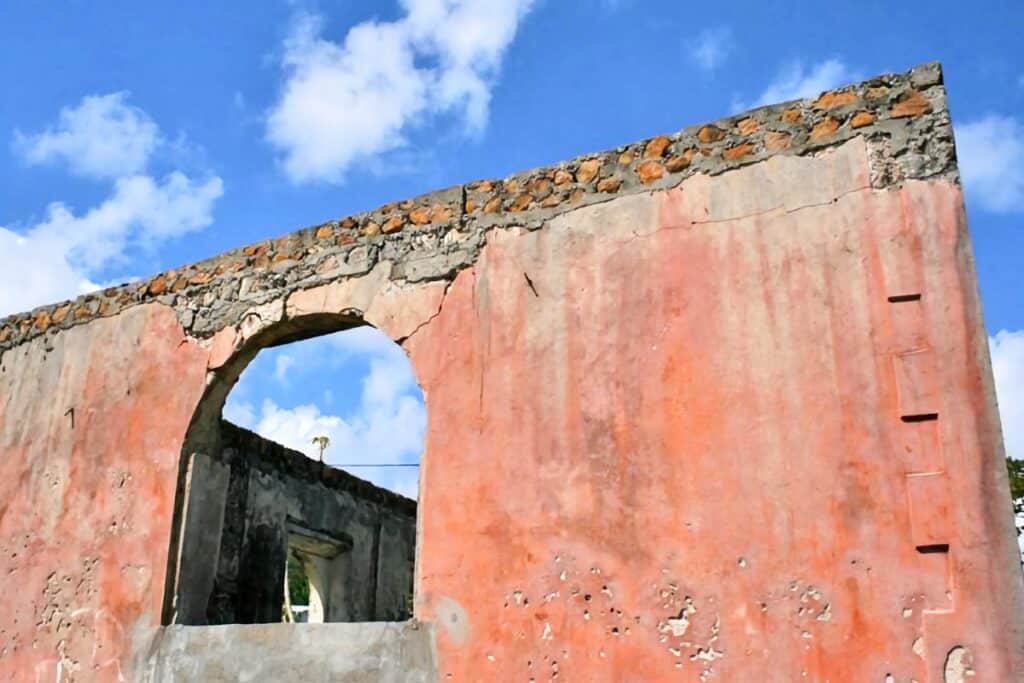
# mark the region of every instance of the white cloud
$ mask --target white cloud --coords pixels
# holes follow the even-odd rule
[[[955,126],[955,131],[958,161],[969,206],[975,202],[982,208],[995,213],[1004,213],[1024,211],[1024,166],[1019,162],[1024,154],[1024,123],[1011,117],[997,114],[989,114],[984,117]]]
[[[267,115],[267,139],[281,152],[284,171],[295,182],[320,181],[341,182],[346,171],[358,163],[371,162],[379,155],[407,145],[409,132],[440,115],[452,116],[467,132],[479,132],[486,126],[491,88],[504,54],[534,0],[400,0],[405,15],[393,22],[365,21],[351,28],[340,44],[321,37],[321,18],[307,14],[299,15],[284,45],[282,64],[286,77],[279,100]]]
[[[360,356],[368,359],[369,369],[358,386],[357,406],[347,415],[332,414],[314,403],[305,403],[289,408],[266,396],[269,388],[247,370],[225,405],[224,418],[251,429],[264,437],[301,452],[314,459],[319,457],[319,448],[311,442],[314,437],[326,436],[331,440],[324,459],[331,464],[388,464],[418,462],[422,451],[426,421],[425,407],[409,360],[401,348],[382,333],[370,327],[363,327],[321,338],[329,347],[315,340],[289,348],[289,357],[306,358],[307,347],[322,363],[326,348],[336,349],[343,356]],[[415,498],[418,475],[417,468],[361,467],[350,470],[356,475]],[[251,399],[263,401],[258,413],[254,409]]]
[[[149,144],[162,138],[147,114],[127,105],[123,93],[111,95],[85,97],[77,108],[62,110],[59,123],[37,138],[30,154],[39,153],[39,160],[65,159],[74,171],[100,177],[131,169],[132,173],[114,178],[109,196],[97,205],[79,214],[62,202],[50,203],[42,220],[27,226],[0,226],[0,316],[85,293],[98,288],[97,279],[109,279],[106,272],[110,267],[124,264],[129,250],[151,251],[168,240],[211,224],[213,204],[223,193],[223,183],[218,176],[196,181],[176,170],[159,179],[135,171],[144,171],[152,150]],[[97,135],[106,134],[111,137],[108,147],[86,141],[88,129],[99,119],[107,122],[94,128]],[[135,142],[129,142],[130,131],[140,132]],[[110,113],[109,122],[97,111]]]
[[[22,232],[0,226],[0,316],[81,294],[99,288],[91,279],[91,274],[123,259],[126,250],[134,247],[150,250],[166,239],[210,225],[213,203],[224,193],[221,180],[215,177],[199,184],[179,173],[172,173],[161,181],[145,176],[133,176],[117,180],[111,197],[79,216],[59,201],[50,205],[43,221]]]
[[[112,178],[139,173],[145,168],[152,154],[162,142],[158,127],[144,111],[127,103],[128,93],[118,92],[105,95],[87,96],[74,108],[63,108],[60,112],[57,124],[38,134],[30,135],[15,131],[14,148],[30,164],[65,162],[75,174],[96,178]]]
[[[1007,455],[1019,459],[1024,459],[1024,330],[1012,331],[1002,330],[989,339],[993,371],[1000,414]]]
[[[286,354],[282,354],[276,357],[275,363],[274,376],[277,381],[283,383],[287,382],[289,369],[295,364],[296,360],[293,356]]]
[[[265,399],[253,430],[266,438],[301,452],[314,459],[318,458],[319,449],[311,440],[318,436],[328,436],[330,444],[325,452],[325,462],[336,465],[351,464],[366,465],[417,462],[422,450],[426,418],[423,402],[409,393],[409,384],[399,381],[405,370],[376,360],[364,382],[359,410],[346,417],[325,413],[316,404],[303,404],[290,409],[278,406],[272,399]],[[410,475],[414,483],[417,474],[415,469],[359,467],[351,470],[353,474],[392,489],[404,482],[407,494]],[[235,409],[235,416],[246,417],[243,409]]]
[[[234,400],[228,400],[223,409],[222,414],[224,419],[238,426],[251,430],[256,426],[257,417],[254,406],[250,403],[246,401]]]
[[[731,29],[726,28],[718,28],[714,29],[704,29],[690,46],[690,57],[699,68],[706,71],[712,71],[723,63],[733,48],[733,41]]]
[[[772,81],[753,102],[733,101],[734,109],[741,110],[798,99],[810,97],[832,88],[861,80],[863,74],[850,68],[839,59],[831,58],[807,68],[802,61],[791,62],[780,70]]]

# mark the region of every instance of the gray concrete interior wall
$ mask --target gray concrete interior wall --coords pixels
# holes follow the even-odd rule
[[[281,618],[285,566],[290,546],[302,548],[301,556],[308,561],[322,597],[324,622],[401,621],[410,618],[416,535],[416,502],[320,463],[227,422],[221,422],[221,450],[217,458],[195,453],[190,469],[174,623],[191,625],[278,622]]]

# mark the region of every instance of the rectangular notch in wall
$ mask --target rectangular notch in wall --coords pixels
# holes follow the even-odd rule
[[[938,413],[922,413],[920,414],[910,414],[901,416],[901,421],[908,423],[914,423],[938,421]]]
[[[919,553],[924,554],[948,554],[949,550],[949,544],[930,544],[928,545],[921,545],[916,548]]]
[[[952,535],[952,500],[950,495],[948,478],[944,472],[910,475],[906,477],[908,493],[912,544],[919,549],[947,545]]]
[[[934,351],[927,346],[897,353],[893,357],[893,362],[899,415],[904,422],[928,421],[938,418],[940,400],[938,369]]]
[[[921,301],[921,293],[910,293],[908,294],[903,294],[891,295],[887,298],[890,303],[905,303]]]
[[[928,327],[926,319],[924,303],[920,293],[893,294],[887,297],[889,304],[889,317],[892,333],[892,348],[899,350],[923,348],[928,346]]]
[[[877,244],[886,291],[890,295],[889,300],[893,302],[893,297],[904,297],[924,292],[924,246],[921,240],[921,235],[911,226],[902,221],[885,221],[880,227],[884,233],[879,236]]]
[[[944,461],[939,426],[936,414],[919,416],[903,416],[902,421],[898,426],[899,452],[905,474],[916,474],[943,471]]]
[[[917,568],[914,579],[917,589],[923,600],[925,613],[948,613],[954,609],[954,584],[952,578],[952,557],[948,544],[930,544],[917,546]]]
[[[943,472],[927,474],[910,475],[906,477],[909,502],[910,530],[911,541],[917,553],[917,579],[928,612],[946,612],[953,608],[953,599],[951,573],[950,539],[954,537],[953,503],[947,475]]]

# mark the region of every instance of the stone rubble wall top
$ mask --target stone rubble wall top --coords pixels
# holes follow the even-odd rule
[[[0,319],[0,353],[40,336],[47,335],[154,300],[174,308],[186,332],[194,338],[208,338],[225,326],[237,324],[250,309],[300,290],[367,273],[380,263],[390,263],[390,280],[411,283],[449,279],[475,261],[489,230],[515,226],[535,230],[559,214],[612,198],[673,187],[694,174],[716,175],[778,155],[808,155],[836,146],[859,135],[869,142],[872,186],[879,190],[898,186],[906,179],[940,179],[959,182],[941,67],[933,61],[900,74],[886,74],[802,100],[767,106],[704,124],[499,179],[479,180],[421,195],[232,250],[205,260],[166,271],[143,281],[121,285]]]

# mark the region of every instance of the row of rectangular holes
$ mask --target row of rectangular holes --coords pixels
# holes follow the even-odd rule
[[[938,419],[938,413],[924,413],[920,414],[901,415],[901,420],[905,423],[914,423],[930,421],[934,421]],[[916,549],[920,554],[944,554],[949,552],[949,544],[932,544],[917,546]],[[904,303],[921,301],[921,293],[910,293],[912,294],[894,295],[887,297],[889,303]]]

